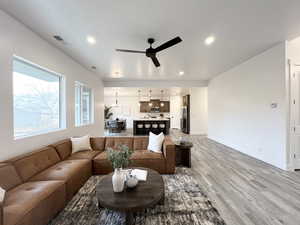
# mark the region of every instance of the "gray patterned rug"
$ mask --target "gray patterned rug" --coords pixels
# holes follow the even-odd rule
[[[165,183],[165,205],[158,205],[155,207],[136,214],[135,221],[135,225],[209,225],[225,225],[224,221],[220,216],[218,212],[213,206],[198,184],[191,174],[190,169],[184,168],[177,168],[176,175],[162,175]],[[124,214],[104,209],[100,211],[97,206],[97,201],[95,195],[95,186],[100,178],[99,176],[93,176],[88,181],[73,198],[62,212],[47,225],[51,225],[107,225],[123,225],[125,222],[125,216]]]

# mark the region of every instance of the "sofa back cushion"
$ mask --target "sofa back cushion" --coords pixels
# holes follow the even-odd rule
[[[115,149],[121,144],[123,144],[127,146],[131,149],[133,149],[133,137],[106,137],[105,146],[105,150],[109,149],[107,148],[111,148]]]
[[[46,147],[44,148],[43,148],[38,151],[27,154],[10,160],[15,167],[17,171],[21,178],[24,182],[28,180],[33,176],[39,173],[55,164],[59,162],[60,160],[59,156],[53,147]]]
[[[69,157],[72,153],[72,143],[70,139],[65,139],[50,145],[52,147],[56,149],[57,153],[58,153],[61,160],[64,160]]]
[[[105,142],[106,138],[104,137],[91,137],[90,139],[90,143],[93,150],[97,151],[101,151],[101,152],[105,150]]]
[[[147,137],[134,137],[133,145],[133,149],[134,151],[139,150],[147,150],[149,138]]]
[[[21,184],[22,182],[22,181],[15,168],[12,164],[0,163],[0,187],[7,191]]]

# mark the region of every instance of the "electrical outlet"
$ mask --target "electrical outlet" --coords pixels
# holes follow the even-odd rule
[[[271,105],[271,108],[277,108],[278,106],[278,104],[276,103],[271,103],[270,107]]]

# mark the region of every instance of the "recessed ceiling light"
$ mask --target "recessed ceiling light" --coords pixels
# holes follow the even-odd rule
[[[95,37],[91,36],[87,36],[86,40],[87,40],[88,43],[93,45],[94,43],[95,45],[96,41]]]
[[[119,71],[115,71],[113,74],[113,77],[116,78],[121,78],[122,76],[122,75]]]
[[[181,76],[183,76],[184,75],[184,71],[180,71],[179,74]]]
[[[215,41],[215,37],[214,36],[210,36],[205,39],[205,43],[206,45],[210,45]]]

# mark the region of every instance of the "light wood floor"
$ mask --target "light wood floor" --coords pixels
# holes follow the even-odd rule
[[[195,136],[189,138],[194,142],[195,146],[192,152],[192,169],[196,177],[228,225],[300,225],[300,172],[285,172],[270,165],[243,154],[210,140],[205,137]]]

